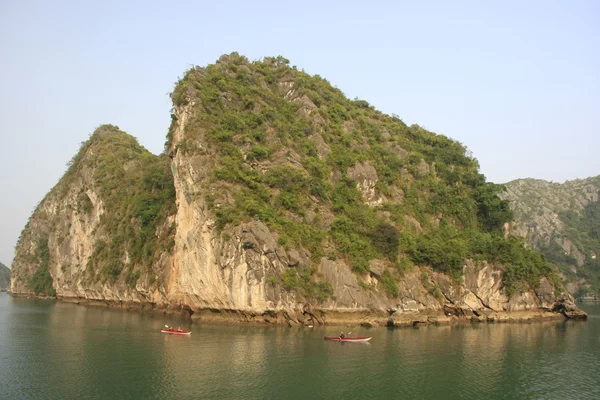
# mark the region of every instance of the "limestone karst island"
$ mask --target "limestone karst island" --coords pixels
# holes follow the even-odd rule
[[[509,202],[525,184],[515,182],[507,193],[504,186],[487,182],[475,160],[461,143],[378,111],[365,100],[349,99],[322,77],[305,73],[280,56],[252,62],[236,53],[222,56],[214,65],[190,68],[172,91],[173,109],[163,155],[152,155],[133,137],[112,125],[101,125],[80,148],[63,177],[42,200],[19,237],[12,269],[10,290],[13,294],[52,297],[68,301],[186,313],[194,320],[318,325],[341,323],[398,326],[459,321],[505,321],[587,317],[575,305],[563,282],[567,269],[558,270],[547,255],[562,251],[565,237],[549,237],[533,245],[525,243],[530,233],[521,222],[531,206],[512,209]],[[581,270],[593,259],[570,251]],[[569,281],[586,288],[574,270]],[[551,219],[550,211],[538,218],[541,222]]]

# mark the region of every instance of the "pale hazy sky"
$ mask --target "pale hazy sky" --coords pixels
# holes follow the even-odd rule
[[[600,175],[600,1],[309,1],[296,2],[272,1],[44,1],[0,0],[0,262],[11,264],[15,242],[35,206],[64,173],[66,163],[97,125],[110,122],[133,135],[152,152],[161,153],[169,122],[170,101],[167,94],[188,66],[212,63],[222,54],[237,51],[253,60],[266,56],[282,55],[311,74],[320,74],[352,98],[363,98],[384,112],[397,114],[408,124],[415,123],[463,142],[474,154],[489,180],[500,183],[526,176],[556,181]]]

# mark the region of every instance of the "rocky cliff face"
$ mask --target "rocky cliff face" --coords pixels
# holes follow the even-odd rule
[[[168,173],[168,159],[154,156],[138,145],[135,139],[114,127],[108,125],[99,127],[74,158],[67,173],[39,204],[22,233],[16,249],[12,272],[11,292],[22,294],[38,293],[68,298],[79,298],[115,301],[142,302],[166,301],[163,287],[159,283],[167,270],[165,266],[170,255],[165,247],[169,234],[169,212],[174,212],[174,205],[169,205],[169,189],[159,188],[165,178],[172,186],[172,178]],[[148,206],[141,212],[140,205]],[[154,195],[160,189],[161,195]]]
[[[173,91],[174,108],[164,156],[152,156],[133,139],[113,126],[102,126],[83,146],[66,175],[38,206],[18,242],[10,290],[15,294],[54,293],[58,298],[129,304],[174,310],[187,310],[195,319],[309,324],[354,322],[397,325],[442,322],[464,319],[491,320],[583,315],[570,305],[570,297],[555,286],[551,268],[544,269],[530,253],[503,238],[500,229],[509,209],[496,195],[497,187],[486,183],[478,173],[476,161],[468,157],[460,144],[377,112],[363,100],[349,100],[323,80],[292,69],[282,57],[253,63],[233,53],[210,67],[191,69]],[[531,262],[521,280],[505,281],[505,265],[516,251]]]
[[[532,179],[525,179],[513,181],[506,184],[507,190],[502,196],[509,201],[515,215],[514,221],[508,227],[510,233],[527,238],[528,245],[540,251],[552,262],[559,266],[563,275],[569,283],[568,287],[571,292],[577,291],[580,287],[598,290],[600,287],[596,262],[597,258],[600,254],[600,216],[599,209],[600,177],[569,181],[562,184]]]
[[[10,286],[10,269],[4,265],[5,264],[0,263],[0,291],[6,291]]]

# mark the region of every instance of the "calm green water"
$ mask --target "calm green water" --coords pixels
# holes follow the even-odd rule
[[[353,334],[374,336],[369,344],[325,342],[322,336],[339,333],[339,327],[308,328],[187,325],[184,321],[133,312],[86,307],[41,300],[19,299],[0,293],[0,398],[9,399],[385,399],[600,399],[600,305],[586,306],[591,318],[586,322],[562,322],[538,324],[490,324],[443,327],[353,329]],[[158,333],[163,324],[180,325],[194,330],[189,338]]]

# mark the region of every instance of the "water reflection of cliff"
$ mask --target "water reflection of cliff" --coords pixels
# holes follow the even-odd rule
[[[164,337],[165,351],[171,372],[174,386],[185,393],[190,393],[207,398],[246,398],[245,394],[254,391],[256,385],[262,385],[267,375],[265,360],[269,357],[266,353],[274,353],[272,340],[268,340],[260,328],[246,329],[233,326],[215,326],[201,327],[195,326],[189,343],[182,347],[180,337]],[[272,339],[278,335],[267,335]]]
[[[144,323],[142,314],[102,308],[81,307],[71,304],[57,303],[49,321],[49,337],[53,344],[48,349],[55,354],[51,356],[59,362],[56,369],[47,372],[52,375],[57,388],[61,388],[61,394],[58,398],[67,398],[75,393],[90,393],[92,398],[118,398],[133,396],[148,398],[156,396],[157,390],[164,382],[164,354],[157,339],[160,335],[148,335],[153,331]],[[127,379],[122,378],[127,374]]]
[[[570,379],[568,374],[557,374],[558,370],[564,368],[564,359],[573,360],[570,356],[581,347],[579,331],[585,328],[585,322],[555,322],[528,324],[489,324],[439,328],[429,327],[399,333],[403,336],[399,344],[399,377],[409,376],[412,382],[403,382],[404,386],[415,389],[412,395],[425,398],[438,396],[442,387],[446,398],[522,398],[527,397],[544,398],[570,383],[565,381]],[[428,365],[427,372],[416,376],[409,369],[423,370],[423,365]]]

